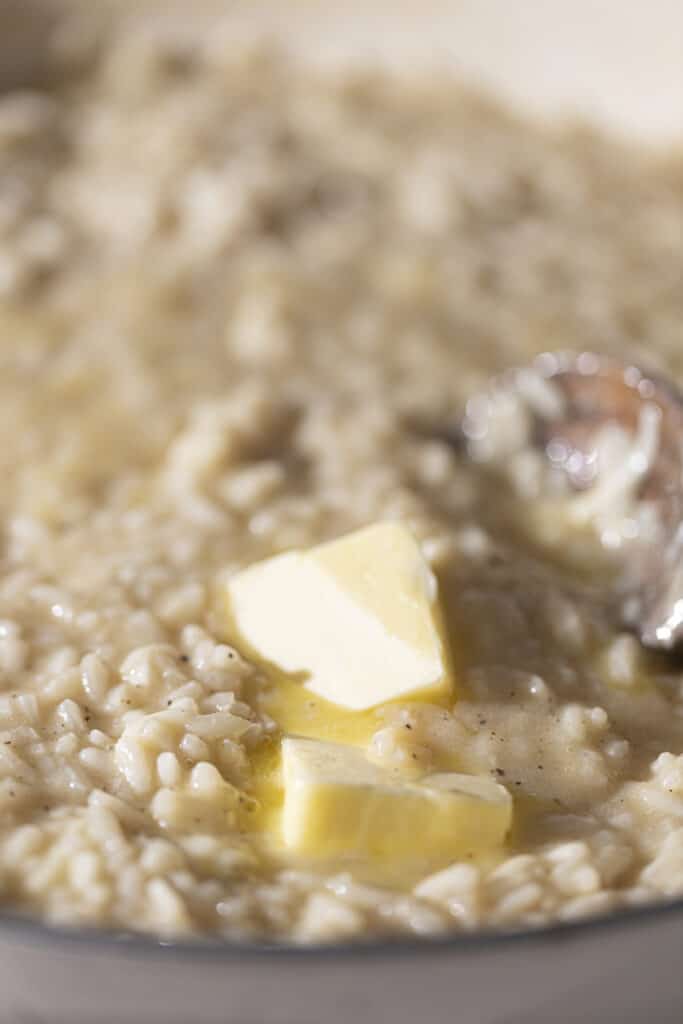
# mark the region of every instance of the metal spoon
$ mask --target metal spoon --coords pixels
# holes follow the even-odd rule
[[[624,520],[628,528],[617,538],[613,531],[603,531],[603,543],[616,548],[623,563],[618,596],[619,615],[626,626],[636,632],[645,646],[666,651],[683,644],[683,398],[672,384],[633,366],[591,353],[546,353],[525,369],[509,371],[494,382],[488,392],[472,399],[458,431],[471,458],[484,462],[507,461],[522,449],[540,453],[550,479],[562,478],[568,499],[588,522],[606,501],[614,506],[629,498],[632,515]],[[605,467],[611,446],[613,465]]]

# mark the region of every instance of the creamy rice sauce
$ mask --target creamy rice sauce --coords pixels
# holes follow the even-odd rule
[[[592,349],[641,360],[683,382],[683,166],[679,157],[643,154],[579,128],[554,132],[529,124],[451,82],[314,73],[257,48],[236,52],[228,33],[213,29],[195,40],[135,25],[113,31],[87,59],[73,43],[48,91],[21,90],[0,95],[0,410],[3,538],[0,586],[0,892],[4,906],[54,921],[174,935],[207,933],[302,942],[536,925],[683,894],[683,677],[673,661],[647,654],[609,618],[602,579],[543,551],[519,529],[519,502],[444,442],[428,438],[415,424],[451,421],[494,372],[550,348]],[[277,740],[265,678],[229,644],[216,588],[222,575],[280,550],[311,545],[383,518],[410,523],[439,577],[457,665],[458,697],[451,709],[412,703],[379,710],[371,744],[374,758],[401,771],[429,770],[455,748],[464,771],[496,777],[515,797],[515,827],[504,850],[487,860],[424,867],[418,877],[370,876],[347,865],[311,866],[275,852],[250,822],[265,750]],[[531,503],[538,483],[520,458],[512,477]],[[244,807],[233,816],[226,782],[243,792]]]

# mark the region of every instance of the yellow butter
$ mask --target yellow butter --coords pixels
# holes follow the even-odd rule
[[[282,765],[284,788],[282,830],[285,847],[309,857],[374,860],[411,859],[443,861],[489,850],[502,843],[512,822],[512,800],[506,789],[490,779],[451,773],[430,775],[417,782],[408,782],[371,763],[361,750],[349,746],[304,738],[286,737],[282,745]]]
[[[404,525],[387,521],[307,551],[293,551],[259,563],[227,580],[229,632],[248,654],[328,702],[352,711],[362,711],[400,698],[439,699],[452,691],[452,681],[438,598],[438,584],[411,532]]]

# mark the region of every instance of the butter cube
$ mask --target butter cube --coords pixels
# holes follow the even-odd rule
[[[502,843],[512,822],[512,800],[506,789],[491,779],[451,773],[429,775],[418,782],[408,782],[373,764],[359,748],[316,740],[290,737],[282,741],[284,796],[282,827],[285,847],[311,857],[443,861],[490,849]]]
[[[363,710],[404,697],[438,697],[451,693],[452,686],[439,606],[437,582],[411,532],[400,523],[381,523],[307,551],[292,551],[255,565],[227,580],[228,607],[234,638],[251,656],[298,678],[307,689],[330,702],[351,710]]]

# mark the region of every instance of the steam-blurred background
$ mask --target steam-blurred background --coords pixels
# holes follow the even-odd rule
[[[502,0],[344,0],[146,0],[142,3],[120,0],[0,0],[0,88],[47,80],[54,57],[54,31],[65,10],[79,8],[100,19],[104,12],[132,17],[162,16],[194,23],[218,13],[229,15],[236,33],[261,33],[280,38],[315,60],[379,60],[405,66],[428,63],[445,66],[539,113],[582,112],[609,126],[656,142],[683,138],[683,4],[678,0],[525,0],[520,4]],[[79,45],[84,41],[72,39],[62,25],[58,45]]]

